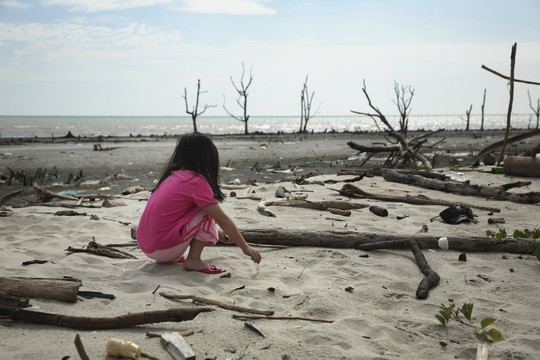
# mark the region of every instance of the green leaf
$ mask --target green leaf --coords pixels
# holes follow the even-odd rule
[[[494,236],[494,232],[490,230],[487,230],[485,234],[486,234],[486,237],[492,237]]]
[[[472,303],[465,303],[462,307],[458,309],[465,317],[467,320],[471,321],[472,312],[474,304]]]
[[[494,328],[493,328],[489,330],[489,331],[485,333],[486,338],[489,340],[494,342],[499,341],[504,341],[505,339],[500,331]]]
[[[449,321],[442,316],[440,315],[435,315],[436,318],[440,321],[442,325],[446,326],[448,322]]]
[[[513,234],[513,238],[523,238],[524,236],[523,232],[522,232],[519,230],[515,230]]]
[[[497,319],[493,318],[484,318],[481,322],[481,327],[484,328],[485,328],[496,323],[497,321]]]
[[[536,256],[539,261],[540,261],[540,246],[537,246],[536,251]]]

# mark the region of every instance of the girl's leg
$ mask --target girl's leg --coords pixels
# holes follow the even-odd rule
[[[202,262],[201,255],[203,250],[206,245],[206,243],[197,239],[193,239],[190,244],[190,248],[187,256],[183,264],[183,269],[190,271],[197,271],[205,269],[209,267],[209,265],[203,261]]]

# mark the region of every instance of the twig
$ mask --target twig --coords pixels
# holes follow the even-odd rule
[[[75,341],[75,345],[78,353],[81,359],[82,360],[89,360],[89,359],[88,355],[87,355],[81,340],[79,334],[76,334]]]
[[[317,322],[328,323],[332,323],[335,321],[331,320],[327,320],[314,318],[299,317],[291,316],[288,317],[284,316],[259,316],[237,315],[232,315],[233,318],[239,320],[248,320],[250,319],[255,320],[259,319],[272,320],[299,320]]]
[[[192,301],[209,305],[214,305],[227,310],[264,315],[273,315],[275,311],[267,311],[252,309],[241,307],[237,307],[233,305],[230,305],[213,300],[204,298],[194,295],[177,295],[168,293],[160,292],[159,294],[164,297],[169,299],[176,300],[182,300],[191,299]]]

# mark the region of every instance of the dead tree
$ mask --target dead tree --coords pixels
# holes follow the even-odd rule
[[[481,106],[481,123],[480,130],[484,130],[484,119],[485,107],[486,93],[486,89],[484,89],[483,102]]]
[[[245,70],[244,63],[242,63],[242,74],[240,80],[239,86],[235,83],[231,75],[230,79],[238,95],[236,102],[243,112],[242,117],[236,116],[229,112],[225,106],[225,103],[223,106],[224,110],[233,118],[244,123],[244,134],[248,135],[248,122],[250,117],[247,112],[247,108],[248,90],[253,80],[252,68],[250,68],[249,79],[246,83],[244,80],[245,74]]]
[[[468,131],[469,131],[470,127],[470,113],[471,115],[473,105],[471,104],[468,110],[466,110],[466,117],[465,119],[461,118],[466,121],[466,126],[465,130]]]
[[[531,81],[515,79],[514,74],[517,43],[512,46],[511,55],[510,76],[506,76],[483,65],[482,64],[481,68],[490,72],[504,79],[509,80],[509,102],[507,116],[507,121],[505,134],[499,158],[497,164],[499,166],[502,162],[504,157],[504,153],[508,140],[509,133],[511,125],[511,115],[513,103],[514,91],[514,83],[516,82],[529,84],[536,85],[540,85],[540,83]]]
[[[347,144],[352,148],[368,153],[368,158],[379,152],[390,152],[384,166],[393,167],[416,167],[419,161],[427,170],[432,168],[431,164],[427,158],[421,154],[420,150],[426,147],[427,137],[435,132],[426,132],[410,139],[407,138],[408,117],[410,110],[411,101],[415,91],[410,88],[400,87],[396,84],[395,86],[398,108],[402,116],[400,122],[400,128],[397,130],[392,126],[386,117],[372,102],[367,91],[365,81],[364,81],[362,90],[368,102],[369,107],[375,112],[373,113],[362,112],[351,110],[352,113],[367,116],[373,119],[378,129],[386,132],[386,137],[391,146],[373,148],[362,146],[351,141]],[[407,90],[409,94],[408,98],[405,94]]]
[[[540,113],[540,98],[538,98],[536,103],[536,107],[533,107],[529,90],[528,89],[527,94],[528,92],[529,106],[533,112],[536,118],[536,129],[539,129]]]
[[[411,104],[414,94],[414,89],[410,86],[407,87],[403,86],[399,87],[398,82],[394,82],[394,88],[396,97],[396,101],[394,102],[398,108],[400,115],[399,126],[400,124],[400,132],[403,137],[407,136],[409,116],[411,109]],[[405,94],[408,92],[408,95]]]
[[[211,105],[205,104],[202,110],[199,113],[199,106],[200,94],[207,92],[205,91],[201,91],[200,79],[198,79],[196,98],[195,104],[190,112],[187,97],[187,91],[184,87],[184,93],[183,97],[185,101],[186,113],[191,115],[193,123],[193,128],[194,132],[197,132],[197,117],[205,112],[209,108],[217,106],[215,105]]]
[[[307,126],[308,122],[312,117],[316,115],[316,112],[312,114],[312,106],[314,94],[314,90],[310,95],[307,84],[309,75],[307,75],[305,79],[301,93],[301,119],[299,132],[307,132]]]

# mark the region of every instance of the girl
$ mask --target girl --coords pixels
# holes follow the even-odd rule
[[[208,136],[198,133],[186,134],[180,138],[170,159],[164,168],[159,180],[150,197],[141,217],[137,230],[138,245],[147,256],[159,263],[183,262],[183,269],[190,271],[197,271],[209,274],[215,274],[226,271],[206,263],[200,258],[205,245],[214,245],[219,240],[225,243],[234,243],[257,264],[261,262],[260,252],[248,245],[234,223],[224,212],[218,203],[224,200],[225,196],[220,189],[218,180],[219,164],[219,155],[216,147]],[[185,258],[183,255],[189,246],[190,250]],[[222,230],[217,229],[216,223],[220,226]]]

